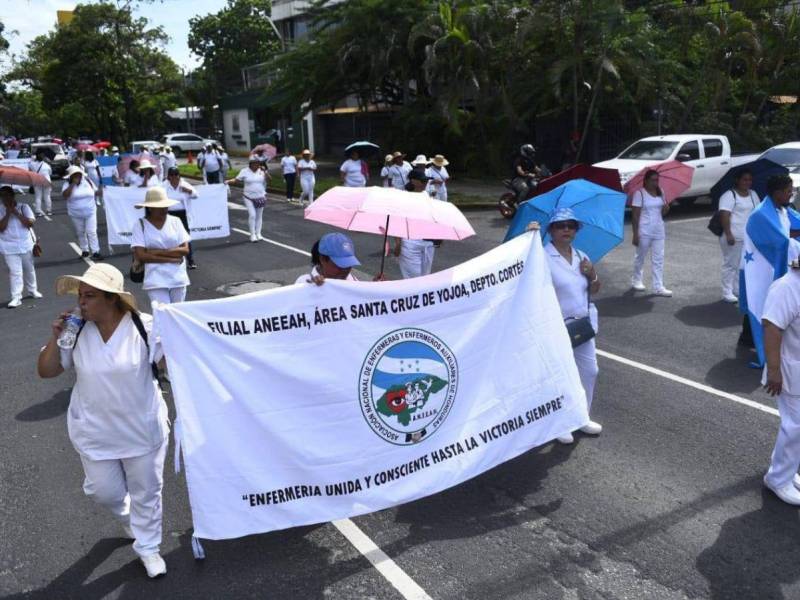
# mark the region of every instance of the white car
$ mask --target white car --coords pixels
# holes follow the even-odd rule
[[[143,150],[158,146],[160,145],[158,141],[154,140],[139,140],[131,142],[131,152],[134,154],[140,154]]]
[[[729,140],[726,136],[707,134],[683,134],[648,137],[639,140],[627,148],[617,158],[597,163],[593,166],[617,169],[623,185],[644,167],[673,160],[683,162],[695,168],[691,185],[680,197],[687,200],[708,195],[711,188],[732,168],[757,159],[756,154],[732,156]]]
[[[173,151],[176,155],[183,154],[190,151],[196,154],[204,148],[207,144],[218,143],[214,140],[208,139],[195,134],[187,133],[172,133],[161,137],[161,144],[165,146],[170,146]]]
[[[789,174],[793,181],[794,195],[794,201],[800,200],[800,142],[790,142],[774,146],[765,151],[759,158],[764,158],[784,166],[789,169]]]

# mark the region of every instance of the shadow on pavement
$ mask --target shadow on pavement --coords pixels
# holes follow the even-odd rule
[[[683,323],[689,326],[716,329],[734,328],[741,325],[742,317],[734,305],[728,304],[720,300],[715,302],[699,305],[685,306],[676,311],[675,317]],[[737,334],[732,334],[732,339],[735,344]]]
[[[735,357],[726,358],[718,362],[710,368],[705,377],[705,383],[719,389],[732,393],[752,393],[761,387],[760,379],[762,370],[749,368],[748,363],[756,357],[755,351],[737,345]]]
[[[652,312],[654,305],[653,296],[648,296],[638,295],[632,290],[627,290],[621,296],[607,297],[593,300],[599,312],[600,320],[604,317],[632,317]]]
[[[782,589],[785,585],[797,582],[800,576],[797,565],[800,560],[800,520],[797,509],[782,502],[766,489],[762,489],[762,508],[730,519],[722,525],[718,538],[714,544],[700,554],[696,562],[697,570],[708,580],[711,600],[743,600],[747,599],[770,600],[787,598]]]
[[[32,422],[48,420],[59,416],[63,414],[67,411],[70,399],[71,389],[66,389],[58,392],[49,399],[37,404],[28,407],[18,413],[15,417],[16,420],[26,422]]]

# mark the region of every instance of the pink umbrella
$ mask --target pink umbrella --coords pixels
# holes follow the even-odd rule
[[[80,143],[75,147],[79,151],[86,151],[97,152],[99,149],[95,146],[91,144],[85,143]]]
[[[631,205],[633,194],[643,188],[645,173],[650,170],[656,170],[659,174],[659,185],[664,195],[664,199],[667,204],[672,202],[691,186],[694,168],[681,162],[675,160],[646,166],[642,169],[625,184],[623,189],[628,195],[627,206]]]
[[[258,145],[252,149],[251,153],[256,154],[262,152],[265,157],[269,160],[271,160],[277,155],[277,151],[276,147],[270,144],[264,144]]]
[[[26,169],[22,169],[17,167],[4,166],[0,168],[0,184],[28,187],[32,186],[37,187],[46,187],[51,184],[46,177],[35,172],[32,172]]]
[[[130,164],[132,160],[136,160],[141,163],[144,154],[131,155],[133,154],[127,154],[122,156],[117,164],[117,171],[120,178],[124,178],[125,174],[130,168]],[[148,154],[147,159],[153,164],[156,174],[160,175],[161,171],[161,164],[159,160],[154,161],[150,160],[152,156]]]
[[[388,236],[410,239],[462,240],[476,233],[466,218],[456,206],[450,203],[432,199],[427,193],[409,192],[392,188],[374,187],[362,187],[356,188],[337,186],[324,193],[305,210],[305,218],[348,230],[384,235],[384,248]],[[384,267],[382,258],[381,273]]]

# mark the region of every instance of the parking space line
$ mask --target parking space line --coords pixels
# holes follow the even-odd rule
[[[430,596],[407,574],[390,558],[354,523],[348,518],[331,522],[337,529],[374,567],[406,600],[432,600]]]
[[[95,264],[93,260],[89,257],[81,257],[82,252],[80,248],[77,244],[73,242],[69,242],[70,247],[74,250],[79,257],[87,264],[91,266]]]
[[[262,241],[278,246],[283,248],[303,255],[309,257],[311,256],[310,252],[305,251],[283,243],[267,238],[262,237]],[[237,228],[231,228],[231,230],[249,237],[250,235],[249,231],[247,231]]]
[[[603,357],[620,363],[664,378],[687,386],[695,389],[766,413],[775,416],[779,416],[779,410],[759,403],[691,380],[638,362],[598,349],[597,354]]]

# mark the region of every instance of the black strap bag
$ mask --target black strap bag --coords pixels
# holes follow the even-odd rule
[[[596,333],[591,322],[590,315],[591,308],[590,301],[590,295],[591,283],[587,283],[587,316],[578,318],[571,317],[565,320],[565,324],[573,348],[580,346],[595,337]],[[579,258],[584,259],[579,252]]]

